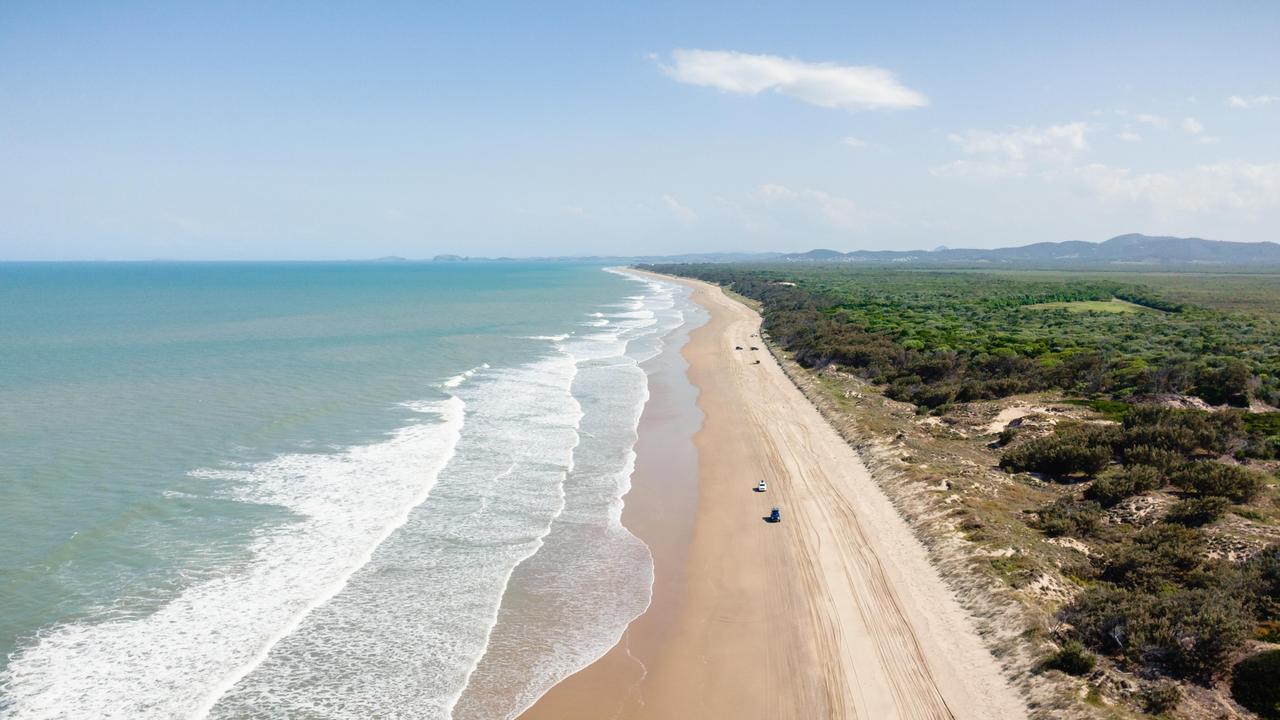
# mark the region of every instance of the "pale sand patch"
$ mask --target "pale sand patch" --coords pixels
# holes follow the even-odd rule
[[[633,653],[645,616],[635,622],[622,643],[598,662],[555,688],[525,715],[530,718],[1025,718],[1025,705],[1006,683],[967,616],[928,561],[926,551],[875,484],[856,452],[831,428],[766,351],[733,350],[758,344],[759,316],[712,286],[690,281],[697,302],[710,312],[710,322],[694,331],[684,353],[705,419],[694,440],[698,453],[698,499],[696,519],[679,594],[659,642],[642,658]],[[774,504],[782,508],[783,522],[772,526],[761,519]],[[762,477],[770,483],[768,494],[750,492]]]
[[[1022,405],[1016,405],[1002,409],[988,425],[986,429],[986,434],[997,433],[1005,429],[1010,422],[1017,420],[1037,412],[1043,412],[1043,408],[1030,407]]]
[[[1032,405],[1016,404],[1000,410],[993,420],[985,427],[984,434],[993,434],[1002,431],[1011,423],[1026,417],[1041,416],[1036,419],[1039,424],[1056,425],[1061,419],[1072,419],[1076,416],[1065,414],[1063,408],[1056,408],[1045,405]],[[1085,422],[1105,423],[1112,421],[1104,420],[1085,420]]]

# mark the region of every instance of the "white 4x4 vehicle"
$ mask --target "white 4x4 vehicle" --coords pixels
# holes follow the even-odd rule
[[[760,492],[762,493],[767,491],[767,486],[765,480],[760,480],[758,484],[755,489],[756,492]]]

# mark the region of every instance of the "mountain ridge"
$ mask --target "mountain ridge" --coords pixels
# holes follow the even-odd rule
[[[1068,265],[1162,265],[1280,266],[1280,244],[1269,242],[1250,243],[1128,233],[1098,243],[1074,240],[1058,242],[1039,242],[1026,245],[991,249],[955,249],[940,247],[934,250],[897,251],[885,250],[860,250],[830,255],[831,251],[784,254],[779,260],[786,262],[826,262],[952,264],[971,263],[997,265],[1027,264]]]
[[[620,255],[511,257],[491,258],[441,254],[432,258],[431,262],[569,261],[632,264],[657,263],[855,263],[869,265],[892,265],[909,264],[932,267],[1119,267],[1136,266],[1179,267],[1280,267],[1280,244],[1273,242],[1243,242],[1210,240],[1192,237],[1157,236],[1129,233],[1098,242],[1074,240],[1055,242],[1046,241],[993,249],[968,249],[939,246],[932,250],[859,250],[844,252],[827,248],[818,248],[802,252],[709,252],[668,255]]]

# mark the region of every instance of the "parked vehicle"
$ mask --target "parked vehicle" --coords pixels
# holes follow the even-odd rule
[[[767,486],[765,480],[760,480],[755,488],[755,492],[761,492],[759,493],[767,492]]]
[[[766,519],[767,522],[772,523],[777,523],[781,521],[780,510],[778,507],[772,507],[770,514]]]

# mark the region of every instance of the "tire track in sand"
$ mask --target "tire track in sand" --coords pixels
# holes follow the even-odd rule
[[[858,492],[880,491],[850,476],[866,472],[855,452],[843,441],[792,384],[773,359],[762,351],[733,353],[728,370],[743,395],[753,398],[741,420],[760,444],[761,474],[769,479],[771,499],[762,499],[762,507],[778,503],[783,509],[787,548],[771,548],[768,554],[792,563],[801,587],[798,592],[771,592],[769,605],[775,602],[786,612],[801,612],[818,666],[809,670],[810,680],[818,683],[830,717],[891,718],[1019,717],[1024,711],[975,637],[969,645],[988,672],[987,683],[1004,693],[1002,706],[987,706],[968,697],[953,665],[966,659],[926,651],[930,638],[922,637],[880,555],[886,541],[916,542],[899,518],[903,538],[875,538],[862,521],[862,514],[874,511],[859,501]],[[759,330],[759,315],[710,288],[702,301],[731,315],[722,343],[748,347]],[[773,717],[804,715],[784,702]],[[938,673],[950,676],[940,684]],[[941,600],[955,605],[949,594]],[[967,628],[947,628],[961,633]]]

